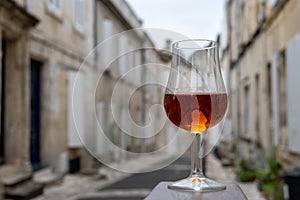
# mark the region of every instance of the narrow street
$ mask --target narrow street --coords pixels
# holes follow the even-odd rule
[[[45,191],[43,196],[36,198],[36,200],[49,199],[88,200],[140,200],[145,198],[160,181],[174,181],[188,176],[190,168],[190,161],[188,156],[183,156],[168,166],[159,170],[147,173],[131,174],[120,172],[107,168],[100,169],[101,174],[107,174],[107,179],[100,179],[96,177],[78,175],[67,175],[61,184],[48,187]],[[207,176],[225,183],[236,182],[233,169],[229,167],[223,167],[220,162],[212,155],[207,156]],[[238,183],[246,195],[249,200],[265,200],[258,191],[255,183]]]
[[[189,174],[189,161],[186,157],[182,157],[169,166],[156,171],[146,173],[142,173],[134,174],[120,181],[98,190],[98,194],[94,196],[78,198],[78,200],[108,200],[106,199],[113,200],[139,200],[144,199],[159,182],[164,181],[173,181],[187,177]]]

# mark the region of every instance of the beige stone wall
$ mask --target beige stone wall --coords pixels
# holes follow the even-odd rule
[[[28,31],[23,33],[23,36],[19,40],[11,42],[7,42],[6,57],[6,70],[5,74],[7,82],[4,89],[6,94],[5,101],[5,158],[8,163],[16,164],[23,168],[25,164],[30,169],[29,162],[29,151],[25,151],[29,149],[29,102],[30,99],[29,94],[29,85],[30,71],[28,70],[29,66],[29,52],[23,49],[28,49]],[[18,58],[14,57],[19,54]]]
[[[157,72],[149,70],[136,72],[120,81],[119,78],[123,75],[120,66],[121,59],[117,59],[112,63],[110,64],[109,69],[102,76],[100,81],[97,85],[97,89],[96,102],[100,102],[104,104],[105,113],[103,122],[100,122],[104,131],[110,139],[114,138],[114,140],[120,147],[121,143],[121,130],[117,129],[116,133],[119,137],[113,137],[111,131],[111,125],[114,123],[111,115],[111,96],[113,91],[116,92],[119,99],[114,99],[112,103],[118,114],[114,116],[116,121],[122,118],[121,113],[128,109],[128,105],[130,108],[130,113],[133,121],[139,125],[142,125],[144,116],[147,122],[148,113],[142,113],[144,108],[146,112],[149,112],[149,108],[157,101],[155,95],[156,91],[152,89],[146,88],[145,95],[144,97],[141,89],[135,91],[133,97],[129,96],[131,91],[138,88],[143,80],[142,73],[146,74],[146,79],[150,78],[150,76],[157,76]],[[122,11],[120,12],[121,16],[111,11],[112,5],[104,1],[98,1],[96,6],[97,10],[97,43],[103,45],[101,42],[110,37],[104,36],[105,28],[104,20],[108,20],[111,25],[111,36],[116,38],[109,41],[109,49],[111,58],[117,58],[120,53],[120,40],[118,34],[128,30],[130,28],[137,28],[141,25],[139,21],[134,15],[124,2],[112,1],[112,4],[117,7],[123,5]],[[141,47],[145,46],[149,47],[153,46],[152,42],[140,30],[126,35],[127,44],[124,52],[129,52],[133,51],[132,55],[127,55],[126,67],[125,72],[130,70],[144,62],[145,64],[158,61],[159,60],[157,52],[154,50],[145,50],[144,60],[143,62]],[[142,139],[137,139],[127,136],[125,138],[126,142],[125,147],[131,151],[141,151],[143,143]],[[102,73],[105,69],[105,52],[99,50],[97,54],[97,72]],[[109,151],[109,145],[104,143],[106,151],[102,157],[114,157],[113,153]],[[148,140],[147,142],[148,146],[145,146],[144,150],[151,150],[148,148],[157,142]],[[120,87],[117,91],[114,87],[119,80],[120,82]],[[130,131],[139,134],[144,134],[137,132],[133,126]],[[125,101],[125,100],[130,99],[130,105]],[[157,98],[161,99],[162,95]]]
[[[300,26],[296,19],[299,19],[300,15],[300,2],[294,0],[290,0],[279,15],[270,26],[267,31],[267,43],[269,48],[267,50],[267,58],[270,59],[275,52],[279,52],[285,49],[286,45],[294,36],[300,32]],[[285,169],[291,169],[295,167],[295,166],[299,167],[300,155],[288,151],[287,139],[288,135],[287,134],[286,127],[280,127],[280,138],[276,153],[279,159],[284,165]]]
[[[25,9],[32,15],[38,18],[40,22],[37,27],[28,31],[20,29],[23,27],[28,27],[26,20],[18,22],[15,18],[11,24],[9,20],[1,21],[0,25],[4,27],[4,36],[7,40],[6,77],[9,81],[5,88],[6,92],[5,140],[5,162],[8,164],[16,164],[28,170],[30,170],[30,116],[30,58],[40,61],[43,65],[41,71],[41,129],[40,140],[41,162],[42,166],[49,166],[58,172],[59,168],[61,155],[69,150],[67,144],[68,139],[67,114],[68,88],[67,75],[70,70],[77,70],[84,58],[92,48],[93,37],[92,33],[93,29],[93,16],[91,11],[93,6],[93,1],[84,1],[84,29],[78,30],[75,25],[74,18],[74,1],[61,1],[62,5],[60,14],[56,14],[50,10],[46,0],[40,1],[33,0],[27,1],[15,1],[21,9]],[[10,16],[10,14],[5,8],[1,8],[1,19],[5,19],[5,16]],[[86,112],[90,112],[92,105],[90,102],[86,102]],[[86,130],[89,131],[92,122],[87,117]],[[87,83],[84,88],[89,91],[91,86]],[[89,61],[85,67],[92,68]],[[87,70],[86,74],[91,73]],[[13,19],[11,16],[7,19]]]
[[[1,65],[1,71],[4,70],[5,84],[0,87],[4,95],[4,103],[0,110],[4,110],[4,129],[2,134],[4,134],[4,163],[12,165],[19,170],[24,171],[30,171],[31,167],[29,159],[29,149],[30,135],[29,131],[30,123],[29,117],[30,101],[30,92],[29,94],[30,83],[29,46],[30,48],[29,39],[30,34],[29,29],[36,23],[36,19],[25,12],[17,5],[9,1],[7,2],[1,2],[0,9],[0,15],[1,43],[5,42],[6,49],[1,50],[1,61],[5,61],[3,66]],[[10,6],[10,10],[6,9]],[[0,173],[1,178],[3,174]],[[3,81],[1,76],[1,82]]]
[[[93,1],[84,1],[84,27],[81,31],[75,26],[74,11],[74,1],[61,1],[61,9],[60,14],[53,12],[50,8],[46,0],[43,1],[29,0],[26,6],[31,13],[40,19],[40,22],[36,28],[31,31],[31,57],[40,61],[43,63],[42,70],[42,75],[41,120],[41,161],[43,166],[49,166],[56,171],[60,171],[61,156],[68,151],[68,119],[68,84],[67,75],[70,70],[77,70],[85,57],[92,48],[93,17],[92,12]],[[85,131],[89,132],[94,125],[92,121],[88,118],[84,121],[86,122]],[[91,110],[92,104],[86,101],[85,111],[87,117]],[[90,85],[86,83],[84,91],[90,91]],[[92,68],[91,63],[86,61],[86,67]],[[80,156],[79,151],[77,156]],[[92,79],[85,79],[86,81]]]
[[[269,112],[270,99],[268,95],[270,92],[268,86],[268,81],[267,66],[271,61],[273,56],[276,52],[280,52],[285,49],[286,45],[296,34],[300,32],[300,24],[295,22],[300,16],[300,3],[295,0],[289,0],[277,16],[275,16],[276,8],[271,8],[266,5],[264,9],[267,21],[262,32],[252,42],[246,49],[244,53],[231,71],[230,83],[232,98],[232,109],[233,131],[237,133],[237,109],[235,105],[237,88],[240,88],[241,110],[241,135],[245,137],[245,130],[251,134],[246,136],[252,141],[260,142],[262,146],[261,153],[265,158],[275,153],[274,149],[277,149],[277,155],[280,161],[288,168],[298,166],[299,155],[289,153],[287,149],[287,136],[285,127],[280,127],[280,137],[279,146],[275,147],[273,143],[273,132],[272,127],[273,119]],[[237,30],[234,26],[231,35],[231,44],[232,60],[236,62],[238,49],[236,43],[242,45],[250,41],[253,34],[259,26],[259,20],[254,16],[259,12],[254,10],[262,5],[254,5],[259,1],[245,1],[245,9],[240,20],[242,30]],[[242,150],[244,157],[249,157],[249,151],[251,154],[251,145],[241,141],[242,146]],[[245,106],[249,106],[249,125],[247,130],[244,118],[246,114],[245,110]],[[249,87],[249,95],[250,99],[246,101],[244,88],[246,83]],[[233,1],[232,5],[229,7],[232,17],[237,1]],[[237,80],[237,74],[238,66],[240,69],[240,76]],[[232,18],[232,23],[238,19]],[[257,78],[259,83],[257,88]],[[240,46],[240,51],[242,50],[242,46]],[[240,33],[240,37],[236,36]],[[246,102],[250,103],[245,105]]]
[[[84,1],[84,26],[83,30],[76,28],[75,21],[74,12],[75,14],[74,5],[74,1],[60,1],[61,7],[60,14],[56,14],[49,6],[46,0],[39,1],[35,0],[28,0],[26,5],[29,11],[30,12],[40,19],[40,23],[38,25],[35,30],[39,32],[42,32],[47,39],[49,41],[60,44],[68,49],[80,54],[82,56],[86,56],[89,51],[91,50],[93,37],[92,38],[93,28],[93,1]]]
[[[111,35],[133,28],[138,28],[141,24],[139,20],[130,9],[125,2],[113,1],[108,10],[107,1],[98,1],[97,5],[93,5],[94,1],[84,1],[84,29],[78,29],[74,21],[74,1],[61,1],[61,10],[57,13],[50,8],[47,0],[16,0],[16,4],[40,20],[37,26],[29,30],[23,30],[19,27],[21,23],[17,23],[4,32],[5,38],[9,35],[7,67],[7,78],[12,83],[6,85],[7,89],[6,102],[8,102],[6,116],[5,115],[7,131],[5,141],[7,164],[17,164],[30,171],[30,58],[42,62],[41,73],[41,118],[40,143],[41,163],[42,167],[49,167],[55,172],[62,172],[62,157],[67,152],[69,159],[80,155],[82,162],[82,167],[90,167],[92,159],[82,146],[70,149],[68,145],[69,138],[68,133],[68,104],[69,88],[68,76],[69,72],[78,70],[81,63],[93,47],[94,38],[98,42],[104,41],[103,30],[103,20],[108,17],[113,23]],[[119,67],[119,61],[113,62],[113,71],[104,74],[98,85],[98,89],[94,91],[99,72],[104,72],[103,53],[101,51],[95,64],[92,56],[84,65],[82,72],[84,79],[84,92],[83,96],[84,110],[84,125],[85,139],[91,149],[96,148],[95,138],[96,124],[94,120],[95,106],[98,102],[104,103],[104,119],[102,128],[109,134],[111,119],[111,96],[113,88],[121,74]],[[146,89],[147,97],[144,102],[140,91],[137,92],[137,98],[132,101],[132,114],[138,122],[142,121],[141,109],[143,105],[148,109],[161,98],[162,92],[156,97],[156,90]],[[127,37],[129,50],[142,47],[145,40],[148,46],[153,46],[152,42],[141,31]],[[127,99],[130,90],[137,87],[141,80],[141,73],[125,79],[120,92],[121,96]],[[137,51],[132,57],[133,61],[128,62],[128,69],[142,63],[141,51]],[[157,52],[153,49],[145,55],[145,63],[160,61]],[[93,35],[94,28],[93,13],[95,7],[97,12],[97,37]],[[117,42],[110,47],[113,55],[118,55],[120,46]],[[127,137],[126,149],[136,145],[142,145]],[[115,103],[120,112],[125,105],[122,99],[117,99]],[[146,76],[151,75],[153,79],[159,73],[154,69],[147,72]],[[106,152],[108,157],[112,156],[107,145]],[[0,31],[3,23],[8,23],[0,18]],[[154,139],[149,146],[157,143]],[[125,9],[117,10],[120,6]]]

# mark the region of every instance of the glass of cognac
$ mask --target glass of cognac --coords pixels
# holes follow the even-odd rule
[[[164,107],[167,115],[171,122],[178,127],[187,131],[192,134],[194,138],[191,147],[191,172],[190,176],[182,180],[177,181],[168,185],[168,188],[172,189],[196,191],[204,192],[205,191],[212,191],[226,189],[225,185],[204,176],[202,168],[202,158],[200,152],[200,147],[203,141],[203,133],[210,128],[218,124],[223,118],[226,112],[228,103],[226,90],[219,63],[218,47],[215,41],[199,39],[192,39],[190,40],[184,40],[173,43],[172,48],[172,61],[170,73],[164,99]]]

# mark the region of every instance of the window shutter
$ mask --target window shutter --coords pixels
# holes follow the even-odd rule
[[[300,106],[299,102],[300,96],[299,90],[298,88],[300,84],[299,73],[300,75],[300,69],[299,65],[300,61],[300,34],[298,34],[287,44],[286,51],[286,71],[287,79],[286,77],[287,83],[287,116],[288,138],[288,146],[289,150],[296,153],[300,153],[300,147],[299,143],[300,139],[300,128],[299,124],[300,120]]]
[[[279,106],[278,87],[278,76],[277,63],[277,59],[278,55],[279,54],[275,53],[272,58],[271,65],[271,74],[272,92],[272,98],[273,106],[272,104],[273,116],[273,142],[274,146],[277,146],[279,142]]]
[[[74,18],[76,27],[80,29],[83,29],[84,25],[84,4],[83,0],[75,0],[74,3],[75,4],[74,7]]]
[[[83,75],[80,73],[76,71],[69,71],[68,74],[68,128],[68,147],[74,148],[81,147],[82,147],[82,144],[81,139],[84,139],[84,118],[83,105],[84,101],[83,94]]]

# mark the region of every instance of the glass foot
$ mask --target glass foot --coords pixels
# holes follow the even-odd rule
[[[211,179],[209,179],[205,177],[188,177],[188,178],[177,181],[173,183],[170,183],[168,186],[169,189],[180,190],[194,191],[203,192],[215,191],[227,189],[225,188],[227,187],[223,184],[215,181]]]

